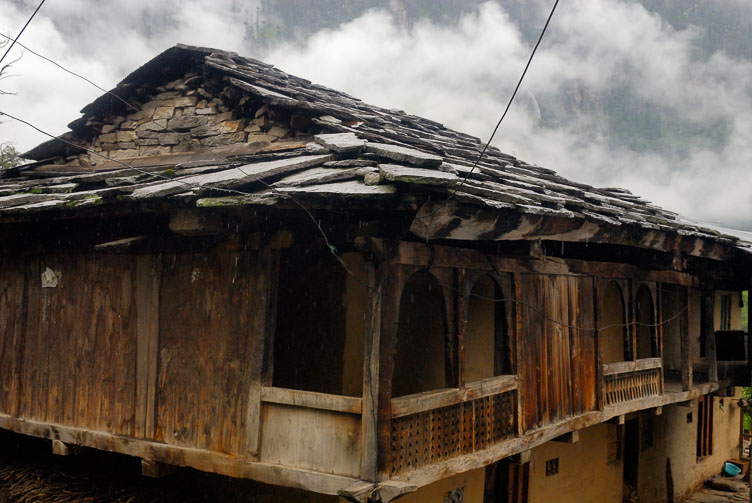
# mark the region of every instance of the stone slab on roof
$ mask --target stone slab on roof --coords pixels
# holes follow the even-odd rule
[[[124,204],[141,199],[180,198],[182,204],[218,197],[220,189],[251,193],[246,200],[270,204],[284,194],[302,198],[338,195],[339,204],[346,205],[347,197],[370,196],[408,198],[452,197],[464,204],[489,209],[588,221],[604,226],[633,228],[694,237],[752,251],[748,236],[693,223],[619,188],[598,188],[564,178],[551,169],[529,164],[489,145],[482,160],[478,158],[485,145],[477,138],[452,130],[435,121],[363,103],[356,98],[284,72],[268,64],[230,52],[180,45],[169,49],[129,75],[112,91],[119,96],[129,97],[141,83],[158,78],[173,78],[177,68],[214,72],[231,86],[270,107],[278,107],[305,119],[315,130],[309,138],[294,139],[281,147],[267,141],[227,146],[205,147],[195,152],[119,160],[102,164],[110,170],[60,175],[42,176],[32,170],[41,170],[38,163],[0,174],[0,220],[10,210],[17,219],[19,213],[71,209],[71,205],[58,203],[100,198],[99,204]],[[84,116],[71,124],[77,128],[117,102],[106,94],[83,109]],[[55,146],[53,139],[24,155],[33,158],[52,155],[70,156],[70,145]],[[82,140],[84,129],[77,129],[62,136]],[[270,188],[257,183],[269,179]],[[166,169],[173,170],[169,177],[164,175]]]

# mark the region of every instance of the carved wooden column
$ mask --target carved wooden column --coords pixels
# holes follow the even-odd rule
[[[682,390],[686,391],[691,390],[692,385],[693,374],[691,352],[690,321],[690,287],[683,287],[679,296],[680,300],[680,306],[685,309],[680,318],[681,355],[681,368]]]
[[[705,340],[705,352],[708,363],[708,379],[712,382],[717,382],[718,378],[715,335],[714,326],[714,292],[711,290],[706,290],[702,292],[702,303],[701,330]]]

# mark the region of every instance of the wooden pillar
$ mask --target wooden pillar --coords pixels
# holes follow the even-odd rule
[[[135,437],[153,440],[155,436],[158,357],[160,289],[162,276],[162,267],[161,256],[155,255],[143,255],[137,257],[136,262],[135,296],[137,317],[136,324],[136,384]]]
[[[714,292],[711,290],[706,290],[702,292],[702,305],[701,328],[705,341],[705,352],[708,364],[708,377],[710,382],[717,382],[718,378],[715,335],[714,328]]]
[[[600,296],[604,289],[600,286],[601,280],[596,277],[593,283],[594,314],[595,340],[595,345],[596,367],[595,371],[596,379],[596,404],[597,410],[603,410],[605,405],[604,386],[602,347],[602,332],[600,328],[602,324],[602,300]]]
[[[381,321],[382,287],[376,267],[372,262],[368,262],[368,303],[364,347],[363,395],[362,412],[361,479],[374,482],[378,480],[378,434],[379,384],[381,333]]]
[[[690,322],[690,287],[685,287],[681,289],[680,298],[680,306],[685,309],[680,318],[681,355],[681,368],[682,390],[687,391],[692,389],[692,375],[693,371],[692,366],[691,351]]]
[[[261,401],[261,390],[263,385],[271,385],[273,373],[273,352],[276,323],[276,305],[279,270],[279,251],[266,248],[263,252],[254,253],[253,257],[252,272],[254,280],[252,284],[253,292],[250,305],[251,325],[248,336],[248,353],[246,357],[249,365],[248,373],[249,377],[247,416],[247,454],[250,459],[257,459],[260,441],[262,408]]]
[[[405,283],[405,273],[401,268],[385,263],[380,266],[381,282],[381,317],[379,357],[378,392],[377,397],[377,463],[379,480],[389,479],[391,474],[390,465],[391,443],[391,417],[392,379],[394,371],[394,363],[399,316],[399,310],[401,294]]]

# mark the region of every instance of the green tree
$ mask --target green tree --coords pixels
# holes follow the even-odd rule
[[[21,162],[19,154],[14,146],[10,144],[6,143],[0,143],[0,171],[18,166]]]

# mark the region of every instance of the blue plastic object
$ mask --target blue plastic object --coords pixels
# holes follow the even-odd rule
[[[724,466],[724,470],[726,474],[732,477],[739,475],[742,471],[741,468],[734,464],[729,462],[725,462]]]

